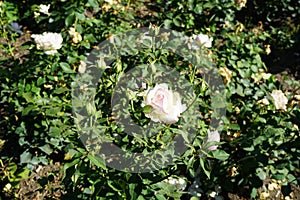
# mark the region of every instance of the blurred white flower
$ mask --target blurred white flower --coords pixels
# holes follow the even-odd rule
[[[271,73],[263,73],[265,72],[261,73],[262,78],[265,80],[269,79],[272,75]]]
[[[236,0],[236,6],[240,8],[242,8],[246,6],[247,0]]]
[[[281,187],[278,183],[272,182],[273,183],[269,183],[268,186],[268,190],[271,191],[280,189]]]
[[[8,183],[4,186],[3,190],[6,192],[10,192],[12,188],[12,185],[9,183]]]
[[[231,28],[232,26],[229,21],[224,21],[226,22],[222,25],[223,27],[224,28]]]
[[[80,65],[78,67],[78,72],[81,73],[85,73],[86,69],[86,63],[84,61],[80,61]]]
[[[252,74],[251,77],[253,79],[255,83],[259,83],[262,79],[264,80],[268,80],[272,75],[272,74],[264,72],[264,70],[259,70],[259,72],[255,73]]]
[[[145,89],[147,88],[147,84],[143,82],[142,82],[141,86],[144,90]]]
[[[110,4],[114,4],[114,1],[112,0],[104,0],[105,2]]]
[[[182,178],[181,177],[177,178],[173,177],[167,177],[169,178],[164,180],[164,181],[172,185],[174,185],[177,190],[183,190],[185,189],[187,185],[186,181]]]
[[[80,90],[84,92],[88,91],[89,87],[87,84],[82,84],[84,85],[80,86]]]
[[[168,124],[176,123],[179,119],[178,118],[182,112],[186,111],[186,107],[185,105],[181,103],[181,99],[179,93],[168,89],[168,85],[165,83],[161,83],[163,84],[158,84],[152,89],[148,90],[148,91],[145,97],[145,101],[143,102],[142,106],[151,106],[152,108],[151,112],[145,113],[146,117],[147,117],[156,122],[160,121],[165,123]]]
[[[215,191],[211,191],[209,194],[210,197],[215,198],[215,197],[217,194]]]
[[[199,34],[194,36],[193,36],[197,44],[200,44],[198,45],[204,46],[208,48],[212,47],[212,44],[213,38],[208,36],[209,35],[203,34]]]
[[[63,39],[60,33],[57,33],[45,32],[42,34],[33,34],[31,37],[34,39],[38,49],[44,50],[46,54],[50,55],[54,55],[54,54],[58,52],[56,51],[62,47],[62,45]]]
[[[270,104],[267,98],[264,98],[260,100],[256,103],[264,105],[269,105]]]
[[[288,99],[287,98],[281,90],[273,90],[271,94],[272,99],[276,109],[279,110],[279,109],[284,110],[288,109],[286,107],[286,106],[288,102]]]
[[[34,18],[36,18],[40,16],[40,13],[38,12],[34,12]]]
[[[271,49],[269,44],[265,45],[265,51],[268,56],[271,52]]]
[[[72,42],[75,44],[80,43],[78,42],[82,41],[82,37],[80,33],[78,32],[76,32],[75,28],[71,27],[68,32],[71,38],[72,38]]]
[[[220,142],[220,135],[218,131],[212,131],[208,130],[207,138],[206,143],[213,142]],[[207,148],[212,151],[217,149],[218,147],[218,145],[214,145]]]
[[[300,101],[300,95],[294,95],[294,98],[298,101]]]
[[[47,15],[50,16],[49,10],[50,8],[50,4],[47,5],[41,4],[39,5],[39,9],[40,7],[39,12]]]

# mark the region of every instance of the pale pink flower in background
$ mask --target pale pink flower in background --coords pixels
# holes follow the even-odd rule
[[[269,105],[270,104],[267,98],[264,98],[260,100],[256,103],[263,105]]]
[[[81,73],[85,73],[87,64],[83,61],[80,61],[80,65],[78,67],[78,72]]]
[[[42,34],[34,34],[31,36],[35,41],[38,50],[39,49],[44,50],[46,54],[51,55],[53,55],[58,52],[56,51],[62,47],[62,45],[63,39],[60,33],[57,33],[45,32]]]
[[[197,44],[202,45],[208,48],[211,48],[212,46],[212,44],[213,38],[208,36],[209,35],[203,34],[199,34],[195,36],[194,37],[194,38]]]
[[[145,113],[146,116],[155,122],[159,121],[168,124],[176,123],[179,119],[180,114],[186,110],[186,106],[185,105],[181,103],[181,99],[179,93],[168,89],[168,85],[165,83],[161,83],[163,84],[157,84],[154,88],[149,90],[146,95],[145,97],[145,101],[143,102],[142,106],[150,106],[153,108],[152,109],[149,113]]]
[[[75,44],[80,43],[78,42],[82,41],[82,37],[80,33],[75,30],[75,28],[71,27],[68,32],[71,38],[72,38],[72,42]]]
[[[206,141],[207,143],[212,142],[220,142],[220,135],[218,131],[212,131],[208,130],[207,140]],[[218,147],[218,145],[214,145],[207,148],[212,151],[217,149]]]
[[[50,8],[50,4],[46,5],[43,4],[39,5],[39,9],[40,7],[39,12],[47,15],[50,16],[49,10]]]
[[[287,98],[281,90],[273,90],[271,94],[272,99],[276,109],[279,110],[281,109],[282,110],[286,111],[287,107],[286,106],[288,102],[288,99]]]

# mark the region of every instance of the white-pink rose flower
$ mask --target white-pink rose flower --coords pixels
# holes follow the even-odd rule
[[[143,103],[143,106],[151,106],[152,110],[144,115],[155,122],[159,121],[168,124],[176,123],[179,119],[180,114],[186,110],[186,105],[181,103],[181,98],[178,92],[173,91],[168,89],[168,85],[165,83],[160,83],[162,84],[157,84],[154,88],[149,90],[146,95],[145,100]]]
[[[42,34],[33,34],[31,37],[34,39],[38,49],[44,50],[46,54],[50,55],[54,55],[54,54],[58,52],[56,51],[62,47],[62,45],[63,39],[60,33],[57,33],[45,32]]]

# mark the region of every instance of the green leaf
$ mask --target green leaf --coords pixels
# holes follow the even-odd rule
[[[87,42],[93,43],[91,42],[96,42],[97,41],[93,34],[88,34],[84,36],[84,41],[87,40],[89,41]]]
[[[30,171],[29,169],[25,168],[22,169],[18,172],[17,177],[21,179],[25,179],[29,177]]]
[[[60,94],[65,92],[69,90],[67,87],[59,87],[61,88],[58,88],[52,92],[55,94]]]
[[[297,184],[297,179],[294,175],[290,174],[289,175],[288,173],[287,178],[291,183],[296,184]]]
[[[257,168],[256,171],[257,175],[262,181],[266,179],[267,175],[266,174],[261,168]]]
[[[229,155],[228,153],[227,153],[223,150],[214,150],[213,152],[212,150],[213,157],[220,160],[224,161],[224,160],[228,159]]]
[[[55,107],[57,108],[51,108],[47,110],[45,111],[47,112],[45,112],[47,116],[49,116],[56,117],[59,112],[60,112],[61,108],[59,107]]]
[[[43,146],[39,147],[39,149],[40,149],[48,155],[50,155],[53,151],[49,145],[50,144],[46,144]]]
[[[153,111],[153,107],[149,105],[147,105],[143,107],[143,112],[145,113],[149,113]]]
[[[76,17],[80,20],[85,20],[85,15],[82,13],[75,12]]]
[[[173,21],[169,19],[165,19],[167,20],[164,20],[164,27],[168,29],[172,28]]]
[[[63,169],[64,173],[63,174],[62,180],[64,180],[68,174],[67,172],[67,168],[68,169],[73,166],[79,163],[80,162],[80,158],[78,158],[72,161],[73,162],[66,163],[64,164]]]
[[[244,147],[243,149],[246,151],[254,151],[254,146],[249,146],[251,147]]]
[[[62,62],[60,64],[61,69],[62,67],[63,72],[68,73],[75,73],[75,71],[73,71],[70,67],[68,63]]]
[[[235,91],[237,94],[243,97],[244,97],[243,87],[240,85],[238,85]]]
[[[107,170],[107,168],[105,164],[105,160],[104,162],[103,158],[97,156],[91,155],[93,154],[88,154],[87,156],[90,161],[98,167],[102,168],[103,169]]]
[[[30,105],[25,108],[24,109],[22,112],[22,116],[28,115],[30,112],[30,111],[35,110],[36,106],[34,105]]]
[[[39,77],[37,81],[37,86],[41,86],[40,85],[45,83],[46,81],[44,77]]]
[[[98,0],[88,0],[87,6],[88,5],[89,7],[89,5],[95,8],[98,8],[99,6],[98,2],[96,1]]]
[[[114,182],[110,180],[107,181],[107,182],[110,188],[111,188],[115,191],[117,192],[121,192],[121,190],[117,188],[113,185]]]
[[[177,17],[173,18],[173,22],[176,26],[181,27],[182,23],[182,20],[180,16],[175,16]]]
[[[261,117],[257,117],[257,119],[256,120],[262,123],[267,123],[267,120],[266,119]]]
[[[29,163],[30,163],[30,162],[32,158],[32,156],[30,152],[26,151],[24,151],[20,156],[20,164]]]
[[[28,93],[23,93],[23,96],[27,102],[28,103],[33,103],[34,101],[34,97],[33,97],[31,92],[26,92]]]
[[[252,188],[251,195],[250,193],[251,197],[251,198],[255,199],[255,198],[257,195],[257,189],[256,188]]]
[[[75,16],[73,12],[72,14],[69,14],[71,15],[67,16],[65,20],[65,25],[68,27],[73,25],[71,24],[73,24],[75,20]]]
[[[145,198],[141,195],[139,195],[137,199],[138,200],[145,200]]]
[[[137,199],[137,195],[135,191],[134,190],[137,186],[137,184],[129,184],[129,189],[130,199],[132,200],[136,200]]]
[[[165,195],[159,194],[158,194],[154,197],[158,200],[165,200],[167,199],[163,196]]]
[[[207,177],[210,179],[210,171],[206,168],[205,163],[205,159],[204,158],[200,158],[200,165]]]
[[[237,124],[231,124],[229,125],[230,129],[235,130],[240,130],[240,126]]]
[[[61,128],[51,126],[49,130],[49,136],[54,137],[58,137],[59,136],[61,132]]]

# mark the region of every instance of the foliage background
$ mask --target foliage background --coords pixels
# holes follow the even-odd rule
[[[38,12],[40,1],[28,0],[20,1],[8,0],[0,2],[1,13],[0,22],[0,82],[1,86],[0,119],[0,177],[1,199],[24,199],[32,198],[59,199],[176,199],[199,198],[203,199],[216,198],[272,198],[279,191],[281,196],[299,197],[299,167],[300,153],[299,144],[300,109],[299,94],[300,82],[288,76],[282,76],[280,81],[273,75],[268,78],[263,77],[264,73],[276,71],[276,63],[280,63],[282,68],[290,67],[296,72],[299,61],[299,22],[300,2],[289,0],[264,1],[248,0],[245,7],[240,6],[243,1],[225,0],[196,0],[118,1],[87,0],[83,1],[69,0],[43,1],[43,4],[50,4],[50,16],[42,14],[38,17],[34,17],[34,12]],[[105,167],[102,162],[87,151],[81,143],[75,127],[72,115],[71,84],[77,73],[80,62],[86,59],[88,53],[103,40],[116,33],[140,27],[147,27],[151,25],[159,26],[182,32],[188,36],[201,33],[207,34],[214,39],[212,48],[208,50],[218,70],[226,68],[232,73],[221,73],[226,84],[227,98],[225,125],[221,135],[220,151],[226,156],[222,159],[211,152],[208,157],[200,158],[201,142],[206,133],[208,115],[203,116],[203,131],[199,131],[199,140],[183,158],[172,166],[150,174],[130,174]],[[109,129],[110,133],[123,133],[111,122],[109,106],[104,102],[109,102],[109,97],[104,95],[101,91],[111,94],[121,71],[134,62],[146,62],[149,56],[141,54],[131,60],[124,57],[114,63],[99,89],[99,99],[104,100],[98,104],[102,111],[101,118]],[[49,56],[36,49],[34,42],[29,35],[47,32],[61,33],[65,42],[57,55]],[[269,94],[276,88],[284,91],[289,100],[287,111],[276,110]],[[203,100],[203,114],[209,111],[209,97],[200,87],[201,77],[195,76],[194,84]],[[182,177],[188,186],[182,191],[166,181],[168,177]],[[72,44],[68,29],[73,26],[82,36],[83,40],[77,44]],[[176,65],[178,60],[170,55],[162,55],[159,59],[169,65]],[[13,29],[10,22],[17,22],[24,27],[19,30]],[[270,105],[261,105],[257,102],[265,97],[270,100]],[[188,74],[189,70],[183,65],[178,68]],[[278,60],[279,55],[286,55],[288,59]],[[269,44],[271,49],[271,54],[266,53]]]

